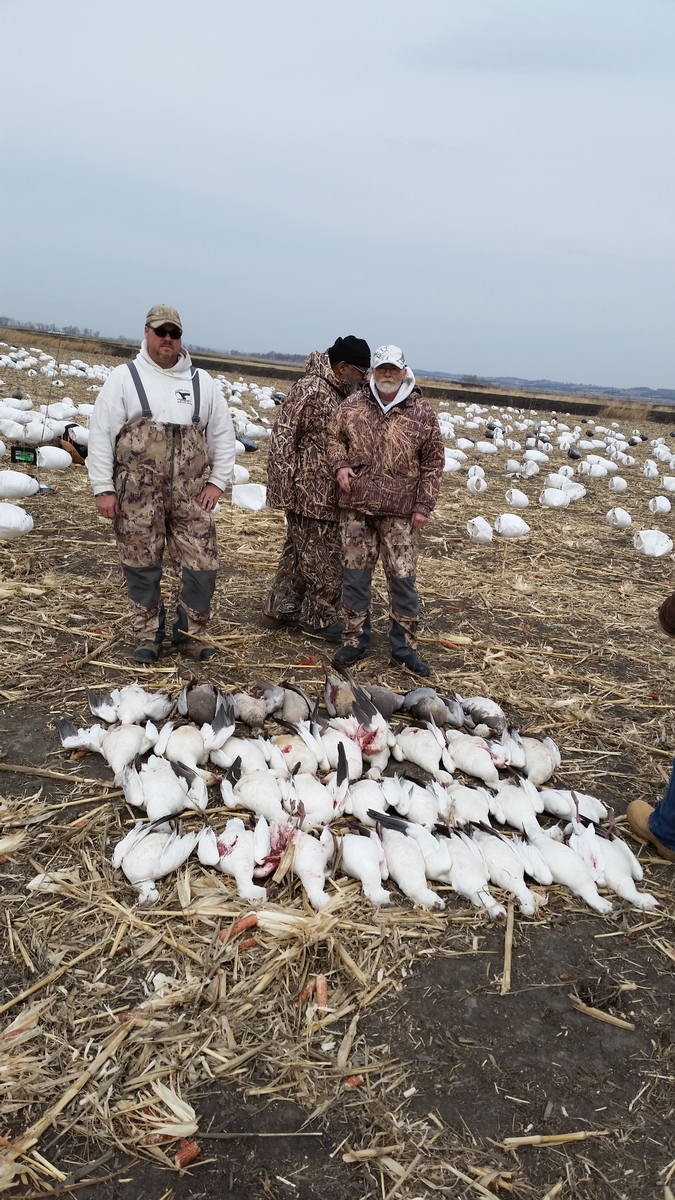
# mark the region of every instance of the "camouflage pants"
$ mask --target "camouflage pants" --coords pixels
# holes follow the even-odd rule
[[[416,649],[419,612],[419,600],[416,588],[416,566],[420,535],[407,518],[391,516],[369,516],[347,510],[340,521],[344,570],[342,595],[345,626],[342,644],[357,646],[370,611],[372,576],[379,557],[381,557],[389,594],[390,610],[389,635],[393,650]]]
[[[205,482],[208,457],[204,433],[195,425],[163,425],[147,418],[123,428],[116,444],[114,479],[119,508],[114,524],[120,562],[127,581],[133,632],[137,641],[161,641],[164,636],[164,611],[160,588],[164,549],[181,570],[182,578],[178,606],[178,621],[174,629],[174,642],[187,641],[186,633],[199,634],[207,623],[219,565],[214,518],[200,507],[198,499]]]
[[[264,614],[283,621],[298,620],[315,629],[332,625],[337,620],[342,580],[342,565],[339,522],[312,518],[295,513],[287,513],[287,535],[274,579],[263,608]]]

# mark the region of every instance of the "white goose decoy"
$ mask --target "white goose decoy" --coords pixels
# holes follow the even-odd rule
[[[87,697],[90,710],[94,716],[111,724],[117,722],[123,725],[138,724],[148,720],[161,720],[168,716],[174,706],[174,702],[168,693],[151,694],[135,684],[109,692],[97,692],[87,688]]]
[[[388,878],[388,870],[384,850],[380,839],[375,830],[371,829],[368,836],[363,836],[356,833],[350,833],[341,838],[339,845],[341,850],[341,868],[349,877],[360,880],[365,896],[376,906],[391,904],[391,893],[382,887],[382,882]]]
[[[268,769],[260,772],[253,772],[243,776],[233,786],[232,779],[236,762],[221,783],[221,793],[224,804],[231,810],[239,806],[247,809],[258,816],[264,816],[268,822],[286,826],[289,822],[289,818],[282,804],[282,800],[287,800],[290,795],[287,782],[280,779]]]
[[[107,730],[97,724],[89,729],[77,729],[70,721],[60,718],[55,721],[63,747],[70,749],[79,747],[100,753],[114,772],[115,782],[120,785],[124,768],[156,744],[159,736],[156,728],[149,720],[144,728],[137,725],[119,725]]]
[[[151,822],[165,819],[189,809],[203,811],[207,807],[208,795],[205,782],[194,772],[181,764],[171,762],[152,754],[138,772],[132,762],[122,769],[121,784],[128,803],[144,809]]]
[[[554,882],[563,885],[586,902],[589,906],[601,915],[606,915],[613,910],[613,905],[599,895],[589,867],[571,848],[548,835],[535,821],[525,828],[526,837],[539,852],[550,870]]]
[[[454,768],[481,780],[494,790],[499,786],[499,775],[488,746],[484,739],[467,734],[463,734],[453,729],[447,729],[446,733],[449,749],[449,754]]]
[[[445,903],[441,897],[427,886],[426,866],[424,856],[416,841],[397,829],[388,828],[381,824],[381,839],[385,854],[388,873],[404,894],[417,905],[425,909],[440,910],[445,909]]]
[[[116,845],[112,859],[113,869],[121,868],[127,879],[138,890],[140,907],[148,907],[156,903],[159,898],[156,882],[181,866],[192,852],[200,836],[198,832],[191,832],[181,836],[166,823],[156,826],[150,823],[140,822]]]
[[[206,826],[199,835],[198,856],[203,865],[217,866],[221,871],[235,879],[238,896],[253,903],[265,902],[267,895],[266,889],[253,883],[254,872],[270,855],[270,831],[265,818],[261,815],[254,830],[248,830],[241,819],[237,817],[231,818],[220,835],[216,835],[211,826]]]
[[[511,893],[516,897],[521,912],[526,916],[533,916],[537,907],[536,898],[524,882],[524,867],[522,861],[512,848],[510,840],[498,834],[493,834],[481,829],[475,829],[472,837],[480,849],[490,881],[495,885]]]
[[[313,908],[318,911],[328,903],[329,898],[324,889],[327,867],[334,853],[334,840],[330,829],[326,826],[318,839],[300,830],[293,831],[294,853],[292,871],[299,879]]]
[[[538,787],[547,781],[561,764],[560,752],[556,744],[548,737],[541,740],[530,737],[523,737],[522,742],[525,752],[526,760],[525,771],[529,780]]]

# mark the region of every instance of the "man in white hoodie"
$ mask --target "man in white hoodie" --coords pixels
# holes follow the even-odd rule
[[[144,340],[134,361],[115,368],[98,394],[91,419],[87,467],[99,514],[113,521],[121,564],[127,581],[135,642],[134,661],[154,664],[165,634],[165,614],[160,591],[164,547],[183,576],[172,638],[179,651],[198,662],[210,658],[215,651],[199,641],[207,623],[219,565],[213,509],[232,474],[235,458],[235,436],[229,409],[215,381],[205,371],[194,368],[182,343],[182,324],[178,313],[168,305],[155,305],[147,314]]]

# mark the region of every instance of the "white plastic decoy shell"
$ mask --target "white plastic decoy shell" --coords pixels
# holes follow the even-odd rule
[[[0,499],[16,499],[36,494],[39,489],[38,481],[30,476],[17,471],[7,470],[0,472]]]
[[[614,528],[622,529],[627,528],[632,524],[632,519],[627,511],[619,507],[614,507],[607,513],[606,518],[607,522]]]
[[[519,508],[526,508],[529,504],[529,500],[526,494],[519,490],[512,488],[505,493],[505,497],[507,504],[512,507]]]
[[[657,530],[642,530],[635,533],[633,543],[635,548],[650,557],[659,557],[673,551],[673,543],[669,537],[661,531]]]
[[[516,514],[510,513],[499,515],[494,524],[495,531],[501,536],[508,538],[517,538],[525,535],[530,532],[530,528],[524,520]]]
[[[64,470],[71,466],[73,461],[71,455],[65,450],[59,447],[51,446],[40,446],[37,451],[37,465],[43,469],[54,470]]]
[[[259,484],[252,484],[235,485],[232,488],[232,505],[244,509],[251,511],[258,511],[264,508],[266,504],[266,486]]]
[[[475,541],[483,543],[487,543],[492,541],[493,532],[491,527],[485,519],[479,516],[468,521],[466,527],[470,538]]]
[[[562,508],[567,507],[570,502],[570,497],[569,492],[554,488],[546,488],[540,493],[539,502],[541,506],[553,508]]]
[[[657,514],[664,514],[671,511],[671,503],[666,496],[658,496],[651,499],[648,505],[650,512]]]
[[[6,503],[0,503],[0,540],[11,540],[33,531],[33,519],[26,511],[17,505]]]

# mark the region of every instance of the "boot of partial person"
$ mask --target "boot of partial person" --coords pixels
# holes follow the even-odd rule
[[[356,613],[346,610],[345,631],[341,637],[350,636],[350,641],[343,644],[334,656],[333,661],[336,665],[343,667],[350,667],[366,655],[370,645],[371,635],[371,620],[369,612],[364,613]]]
[[[641,838],[654,846],[659,856],[670,862],[675,862],[675,851],[662,844],[650,829],[649,820],[655,809],[645,801],[637,800],[629,803],[626,810],[626,816],[631,830]]]
[[[133,626],[136,642],[132,655],[133,661],[152,666],[157,660],[165,634],[165,609],[163,603],[156,610],[144,609],[132,602],[131,606],[134,613]]]
[[[429,677],[431,668],[418,655],[415,646],[410,644],[414,641],[414,633],[410,630],[406,630],[398,620],[392,619],[389,633],[392,662],[404,666],[412,673],[420,677]],[[418,623],[415,619],[415,628]]]
[[[658,620],[662,630],[666,634],[670,637],[675,637],[675,593],[672,593],[661,605],[658,610]]]
[[[203,645],[196,636],[190,636],[188,615],[184,608],[177,605],[177,619],[172,628],[172,644],[177,647],[180,653],[194,662],[204,662],[212,658],[216,652],[215,648]]]

